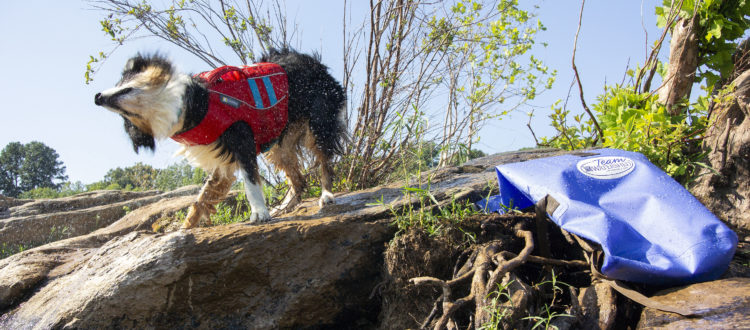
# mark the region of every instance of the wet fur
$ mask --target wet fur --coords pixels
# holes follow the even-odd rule
[[[277,142],[270,147],[267,157],[277,168],[283,170],[291,184],[289,192],[276,213],[287,211],[298,203],[304,186],[304,179],[300,171],[301,163],[298,157],[301,153],[300,147],[305,147],[312,152],[321,168],[322,188],[321,205],[333,202],[331,191],[331,159],[343,152],[343,144],[346,138],[343,110],[345,103],[345,93],[340,84],[329,74],[326,66],[321,63],[319,57],[302,54],[289,50],[272,50],[259,61],[277,63],[286,71],[289,85],[288,122]],[[172,64],[160,55],[138,55],[127,62],[118,86],[98,94],[95,98],[95,103],[121,115],[124,120],[124,126],[136,152],[143,148],[154,150],[156,139],[163,139],[188,130],[199,124],[208,111],[209,92],[201,81],[188,75],[176,73]],[[253,133],[249,125],[243,122],[238,122],[230,126],[212,145],[184,146],[179,153],[213,175],[229,175],[239,169],[246,182],[246,187],[253,214],[250,221],[264,221],[268,219],[268,212],[258,199],[258,192],[260,185]],[[208,181],[196,203],[200,203],[205,190],[210,188]]]

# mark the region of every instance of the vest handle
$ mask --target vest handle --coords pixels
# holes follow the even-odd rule
[[[233,66],[223,66],[211,71],[210,72],[205,78],[208,84],[216,82],[216,81],[221,77],[225,74],[232,71],[239,71],[240,74],[244,76],[244,74],[240,68]]]

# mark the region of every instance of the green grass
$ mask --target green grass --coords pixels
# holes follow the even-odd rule
[[[550,301],[545,301],[541,311],[541,315],[531,315],[521,319],[532,322],[531,329],[543,328],[546,329],[557,329],[551,324],[554,319],[561,317],[574,317],[571,315],[558,312],[554,310],[556,300],[564,291],[562,286],[570,286],[569,284],[559,281],[552,269],[551,279],[534,285],[535,289],[540,292],[542,297],[546,297],[551,294]],[[491,316],[490,320],[479,328],[481,330],[495,330],[503,328],[503,322],[512,312],[513,307],[512,299],[508,291],[508,287],[514,282],[511,281],[505,285],[497,284],[498,288],[489,295],[490,302],[489,311]],[[547,286],[552,291],[548,292]]]
[[[232,206],[225,203],[219,203],[216,207],[217,212],[211,216],[211,220],[214,226],[236,223],[243,222],[250,217],[251,212],[247,206],[247,199],[243,190],[237,196],[234,209]]]
[[[3,259],[13,255],[17,253],[19,253],[29,249],[32,248],[31,246],[22,244],[11,244],[3,243],[0,247],[0,259]]]
[[[464,233],[464,237],[467,242],[476,242],[476,237],[474,233],[461,229],[461,223],[468,217],[479,213],[471,202],[467,200],[459,201],[454,199],[449,203],[442,205],[438,202],[434,195],[427,189],[411,187],[402,187],[404,196],[407,201],[411,201],[415,196],[418,201],[416,204],[412,203],[400,209],[395,208],[392,204],[386,203],[381,198],[374,203],[368,204],[382,206],[390,210],[394,218],[392,223],[397,229],[396,237],[404,233],[411,228],[419,228],[432,237],[439,236],[445,234],[448,228],[456,228]]]
[[[562,294],[564,292],[562,286],[560,285],[569,286],[571,285],[557,280],[557,277],[553,269],[551,272],[551,280],[541,282],[533,286],[540,292],[543,286],[550,285],[552,292],[552,296],[549,302],[544,304],[543,309],[543,315],[529,316],[522,319],[535,322],[532,327],[533,330],[544,326],[544,330],[551,329],[557,329],[555,326],[551,325],[552,320],[559,317],[573,317],[571,314],[559,313],[553,310],[553,308],[558,297],[558,294]]]
[[[489,294],[490,301],[489,312],[491,317],[489,321],[481,326],[478,330],[494,330],[503,329],[502,321],[512,313],[512,298],[508,292],[508,287],[514,282],[512,281],[504,285],[497,284],[498,288]]]
[[[572,315],[568,314],[559,313],[552,311],[549,305],[545,303],[544,308],[545,315],[539,316],[531,316],[523,318],[523,320],[537,321],[533,324],[532,329],[536,329],[544,326],[544,330],[553,329],[557,329],[557,327],[550,324],[553,319],[560,317],[573,317]]]

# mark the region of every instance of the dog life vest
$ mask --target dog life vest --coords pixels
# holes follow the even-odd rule
[[[288,114],[288,84],[286,72],[279,65],[271,63],[258,63],[253,65],[237,67],[231,66],[223,66],[211,71],[201,73],[195,76],[204,81],[209,92],[209,104],[207,112],[202,121],[192,129],[172,136],[173,140],[190,146],[211,144],[221,136],[228,127],[239,121],[243,121],[251,126],[256,146],[256,153],[261,153],[263,145],[273,142],[278,138],[287,124]]]

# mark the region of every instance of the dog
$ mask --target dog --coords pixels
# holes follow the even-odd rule
[[[196,75],[178,73],[170,61],[160,54],[136,55],[128,61],[116,86],[95,95],[95,103],[123,117],[125,130],[129,136],[136,154],[142,148],[155,150],[155,139],[172,138],[183,146],[178,153],[210,174],[196,200],[190,207],[182,228],[193,228],[203,219],[210,224],[210,215],[216,212],[215,205],[225,198],[236,178],[235,173],[239,170],[245,182],[245,191],[251,211],[250,223],[264,222],[279,214],[293,210],[300,201],[305,184],[300,157],[303,147],[310,151],[321,170],[321,195],[319,201],[320,207],[336,202],[332,193],[333,157],[342,154],[347,136],[344,117],[346,98],[344,89],[330,74],[318,55],[309,55],[286,49],[272,49],[253,65],[237,67],[226,66]],[[257,161],[258,153],[263,153],[274,166],[284,172],[290,188],[279,206],[270,211],[265,204]]]

